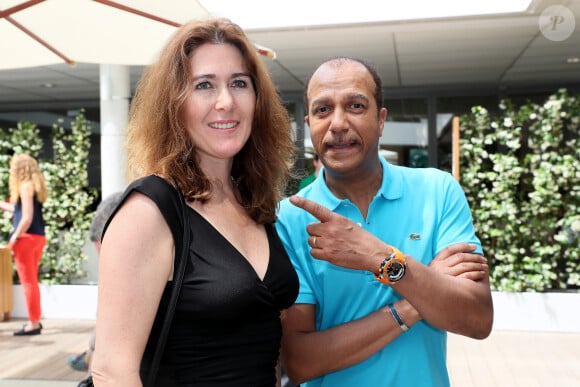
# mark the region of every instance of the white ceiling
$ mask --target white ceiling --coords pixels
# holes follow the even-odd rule
[[[252,41],[276,50],[276,60],[264,59],[278,88],[283,94],[300,93],[311,71],[325,58],[338,55],[361,56],[377,67],[383,80],[386,94],[395,96],[411,93],[463,93],[480,90],[507,90],[521,88],[538,88],[570,87],[580,91],[580,63],[568,64],[568,58],[580,58],[580,0],[559,1],[534,0],[527,12],[517,14],[394,22],[333,26],[310,28],[306,27],[247,31]],[[64,64],[22,69],[0,71],[0,112],[67,108],[96,107],[99,103],[99,65],[78,63],[75,68]],[[539,22],[549,20],[541,13],[548,7],[554,5],[563,7],[575,17],[541,27]],[[130,70],[133,90],[142,72],[142,67],[135,66]],[[556,41],[568,32],[572,33],[565,40]],[[43,87],[52,83],[52,88]]]

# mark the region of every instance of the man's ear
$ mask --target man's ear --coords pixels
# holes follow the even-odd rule
[[[309,126],[310,126],[309,121],[309,117],[307,114],[304,118],[305,123]]]
[[[387,116],[387,109],[383,107],[380,111],[379,114],[379,137],[382,136],[384,128],[384,124]]]

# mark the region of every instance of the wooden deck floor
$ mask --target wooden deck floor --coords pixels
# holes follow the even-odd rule
[[[67,359],[69,355],[82,352],[88,347],[88,341],[94,325],[94,321],[88,320],[46,320],[42,322],[44,328],[41,335],[13,337],[13,332],[21,328],[24,321],[15,319],[8,322],[0,322],[0,387],[2,379],[26,379],[79,381],[84,377],[85,373],[81,371],[77,371],[68,366]]]
[[[494,331],[487,340],[478,341],[455,335],[449,335],[448,346],[448,367],[453,387],[580,387],[580,334]],[[80,352],[86,349],[95,321],[85,320],[43,320],[44,329],[42,335],[27,337],[15,337],[11,334],[23,324],[23,320],[13,320],[8,322],[0,322],[0,387],[9,386],[24,386],[26,381],[38,381],[38,385],[49,380],[71,381],[60,385],[74,387],[77,381],[84,377],[84,372],[72,370],[66,363],[66,358],[71,354]]]

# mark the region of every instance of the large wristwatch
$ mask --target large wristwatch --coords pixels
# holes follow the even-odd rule
[[[391,285],[402,279],[405,274],[406,270],[406,263],[404,254],[400,251],[392,246],[391,247],[393,252],[381,262],[378,272],[375,274],[375,278],[380,282],[389,285]]]

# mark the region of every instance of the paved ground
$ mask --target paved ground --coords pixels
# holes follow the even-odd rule
[[[494,331],[487,340],[478,341],[451,334],[448,341],[448,367],[453,387],[580,387],[580,334],[501,331]],[[78,381],[84,377],[84,373],[70,369],[66,363],[67,356],[85,349],[95,321],[85,320],[45,320],[43,334],[30,337],[13,337],[12,332],[20,328],[23,321],[13,320],[8,322],[0,322],[0,387],[75,387]]]

